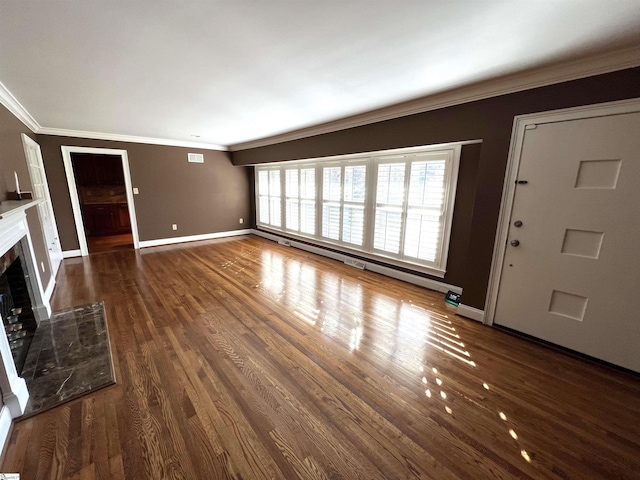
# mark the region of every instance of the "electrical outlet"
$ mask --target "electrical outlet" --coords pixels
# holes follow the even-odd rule
[[[173,230],[177,230],[177,224],[172,224],[172,228]]]
[[[244,220],[243,218],[240,218],[239,221],[240,224],[243,224]]]
[[[139,189],[134,187],[133,190],[133,194],[139,194]]]

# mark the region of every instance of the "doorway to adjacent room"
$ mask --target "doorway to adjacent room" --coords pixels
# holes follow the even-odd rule
[[[71,153],[71,159],[80,201],[82,215],[89,253],[96,253],[118,249],[133,249],[133,238],[124,182],[124,174],[120,156],[112,155],[81,153]]]
[[[122,150],[102,149],[79,147],[63,147],[63,155],[81,253],[83,255],[115,250],[139,248],[132,189],[126,151]]]

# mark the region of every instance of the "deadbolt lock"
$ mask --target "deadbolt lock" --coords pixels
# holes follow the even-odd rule
[[[514,247],[516,247],[520,245],[520,244],[519,240],[513,240],[509,243]]]

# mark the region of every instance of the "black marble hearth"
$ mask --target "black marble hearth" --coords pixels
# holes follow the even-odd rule
[[[25,379],[30,396],[23,418],[33,415],[115,382],[106,321],[102,302],[98,302],[55,312],[50,320],[42,321],[34,336],[21,376]]]

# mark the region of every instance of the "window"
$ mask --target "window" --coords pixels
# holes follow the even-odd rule
[[[258,184],[259,200],[258,204],[259,214],[259,223],[276,227],[281,227],[281,194],[280,169],[269,169],[258,171]]]
[[[315,210],[316,186],[315,177],[315,168],[305,168],[300,170],[301,174],[300,187],[300,231],[303,233],[313,235],[315,234],[315,221],[316,217]]]
[[[315,235],[315,200],[316,194],[315,171],[315,167],[308,167],[304,168],[294,167],[285,169],[286,214],[286,226],[287,230],[310,235]]]
[[[402,218],[405,193],[405,173],[406,165],[402,163],[386,163],[378,166],[378,172],[376,186],[375,226],[374,231],[374,249],[395,254],[400,253],[400,242],[402,234]]]
[[[327,167],[323,168],[323,184],[322,215],[322,237],[335,240],[339,240],[340,236],[341,210],[340,206],[342,169],[339,167]]]
[[[455,145],[447,148],[434,148],[424,147],[337,157],[324,160],[293,162],[257,167],[256,187],[259,226],[286,232],[366,256],[384,257],[390,262],[417,269],[442,277],[445,271],[451,221],[461,145]]]
[[[410,170],[409,187],[407,201],[407,216],[404,243],[404,256],[429,261],[435,261],[442,232],[441,230],[445,189],[445,160],[437,159],[432,161],[426,161],[418,160],[411,163]]]
[[[356,164],[349,162],[341,162],[341,164],[323,167],[323,180],[322,184],[323,196],[322,219],[322,238],[358,246],[362,246],[364,238],[364,218],[366,194],[366,174],[367,166],[361,161]]]
[[[287,169],[285,172],[286,196],[286,228],[295,231],[299,231],[299,208],[300,204],[299,199],[299,169]]]
[[[447,159],[439,153],[420,153],[404,156],[382,157],[378,166],[377,181],[377,192],[375,210],[374,249],[410,261],[435,263],[439,253],[445,219],[446,171]]]
[[[364,238],[364,223],[366,192],[366,165],[350,165],[344,167],[344,188],[343,205],[342,238],[343,242],[354,245],[362,246]]]

